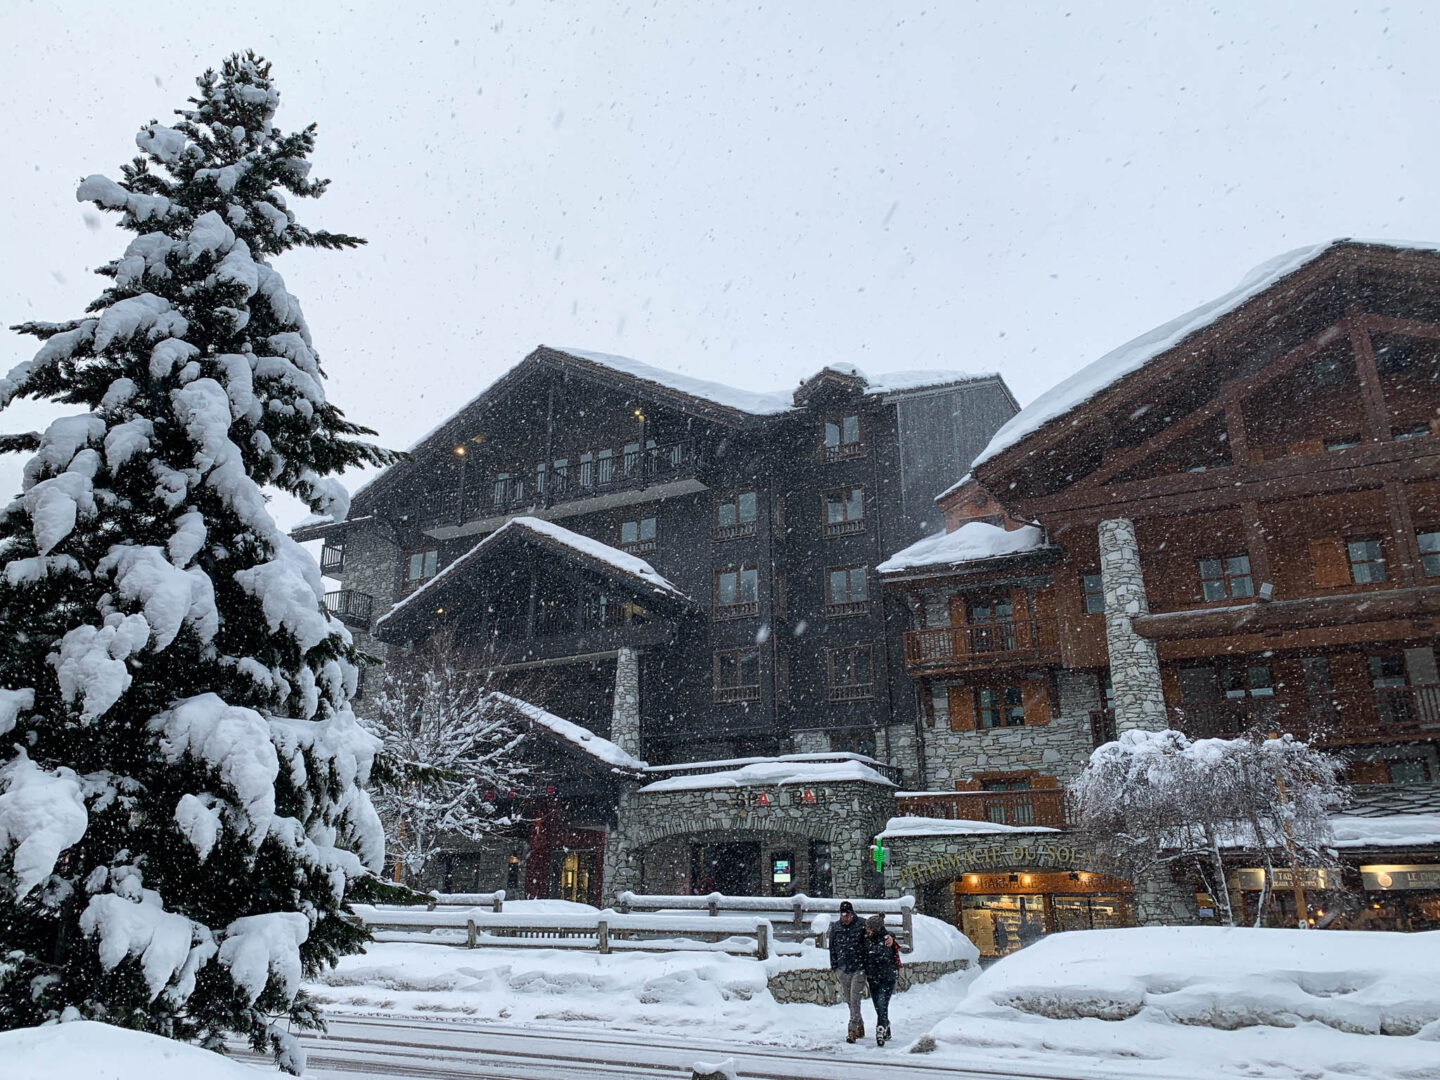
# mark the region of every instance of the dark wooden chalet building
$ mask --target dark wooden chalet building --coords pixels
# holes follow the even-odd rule
[[[536,707],[584,728],[650,767],[792,754],[863,755],[896,776],[918,773],[918,712],[901,659],[902,611],[885,603],[872,569],[887,554],[938,529],[941,520],[932,495],[958,474],[1018,407],[1000,378],[938,372],[901,374],[871,381],[850,368],[826,368],[789,393],[752,393],[647,367],[624,358],[540,347],[414,447],[409,461],[390,469],[357,493],[346,521],[300,529],[297,537],[324,540],[323,572],[341,583],[328,602],[372,655],[416,645],[441,626],[452,628],[499,690],[524,683]],[[567,771],[557,758],[556,805],[544,811],[563,824]],[[552,871],[519,869],[532,895],[545,895]],[[614,828],[587,811],[586,829]]]
[[[1440,818],[1440,686],[1435,652],[1440,636],[1440,251],[1338,241],[1276,260],[1234,292],[1123,347],[1042,395],[999,432],[966,479],[939,497],[949,532],[904,550],[878,568],[887,587],[911,612],[902,652],[924,708],[924,793],[901,794],[901,812],[1026,828],[1065,827],[1062,784],[1082,767],[1092,747],[1129,728],[1179,727],[1195,737],[1288,732],[1344,755],[1358,793],[1356,808],[1336,825],[1345,865],[1315,902],[1362,925],[1440,926]],[[1029,917],[1054,930],[1131,918],[1132,885],[1054,862],[1001,867],[1005,874],[915,873],[909,884],[942,888],[978,935],[1003,924],[1007,943]],[[921,865],[938,840],[922,841],[912,828],[896,869]]]

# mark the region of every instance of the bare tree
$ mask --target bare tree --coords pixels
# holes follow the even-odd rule
[[[1226,883],[1231,863],[1242,853],[1260,858],[1266,870],[1266,889],[1255,920],[1258,926],[1269,901],[1269,886],[1277,855],[1291,867],[1331,861],[1329,815],[1344,799],[1339,761],[1291,737],[1190,740],[1180,731],[1128,731],[1095,751],[1086,769],[1069,788],[1079,824],[1096,851],[1134,879],[1159,865],[1182,862],[1195,868],[1227,926],[1236,924]]]
[[[436,856],[514,823],[512,818],[497,811],[497,805],[515,805],[504,796],[525,791],[528,768],[517,751],[526,734],[513,713],[488,696],[491,669],[459,645],[453,629],[441,629],[415,652],[391,659],[364,722],[382,741],[389,772],[373,799],[386,827],[388,860],[412,883]]]

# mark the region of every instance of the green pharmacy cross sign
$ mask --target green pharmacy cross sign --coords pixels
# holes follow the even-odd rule
[[[870,846],[870,855],[873,861],[876,873],[882,873],[885,865],[889,850],[877,842]]]

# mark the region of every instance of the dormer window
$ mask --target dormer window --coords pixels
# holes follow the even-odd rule
[[[823,426],[822,441],[822,455],[826,461],[834,461],[863,455],[865,449],[862,441],[859,415],[851,414],[826,419]]]

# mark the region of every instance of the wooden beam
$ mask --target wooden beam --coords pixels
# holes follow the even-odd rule
[[[1218,608],[1188,610],[1135,616],[1132,621],[1135,632],[1143,637],[1158,640],[1228,635],[1294,628],[1316,627],[1333,623],[1348,624],[1388,621],[1393,618],[1440,616],[1440,585],[1397,589],[1376,589],[1346,594],[1303,597],[1285,601],[1261,602]]]
[[[1362,325],[1373,333],[1392,333],[1429,340],[1440,340],[1440,324],[1411,319],[1373,314],[1366,314],[1362,316]]]
[[[1258,502],[1252,498],[1241,502],[1241,509],[1252,576],[1257,592],[1260,585],[1266,583],[1274,584],[1268,548],[1268,538],[1261,519]]]
[[[1370,333],[1364,324],[1364,314],[1357,305],[1352,305],[1346,320],[1361,386],[1361,396],[1366,418],[1369,437],[1374,441],[1386,440],[1390,437],[1388,412],[1376,367]]]
[[[1400,580],[1410,586],[1420,585],[1423,580],[1421,556],[1418,545],[1414,524],[1404,486],[1397,480],[1390,480],[1385,483],[1385,501],[1388,523],[1391,531],[1392,549],[1397,557]]]

